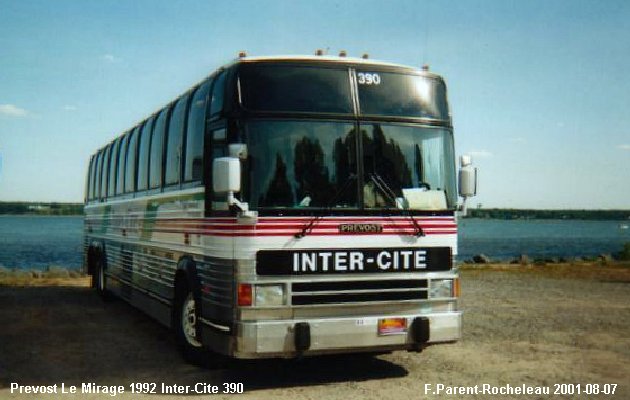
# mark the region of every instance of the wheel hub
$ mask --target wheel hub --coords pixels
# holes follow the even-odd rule
[[[189,293],[184,302],[182,308],[182,330],[187,341],[191,346],[197,347],[201,347],[201,344],[197,338],[197,322],[195,306],[195,301],[191,293]]]

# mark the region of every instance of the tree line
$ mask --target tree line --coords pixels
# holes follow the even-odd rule
[[[537,209],[522,209],[478,208],[468,210],[468,217],[474,218],[495,219],[566,219],[589,220],[630,220],[630,210],[559,210]]]
[[[83,203],[77,203],[45,202],[0,202],[0,214],[19,215],[83,215]]]

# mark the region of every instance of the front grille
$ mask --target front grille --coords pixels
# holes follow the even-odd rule
[[[292,305],[344,304],[351,303],[358,303],[392,301],[419,300],[427,299],[427,280],[416,280],[391,280],[335,281],[311,282],[300,282],[292,284]]]

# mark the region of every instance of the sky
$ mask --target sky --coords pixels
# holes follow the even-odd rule
[[[94,151],[192,86],[218,67],[234,59],[241,49],[252,55],[311,54],[319,47],[334,55],[342,49],[355,57],[367,52],[374,59],[419,66],[426,63],[447,81],[455,134],[456,154],[471,154],[479,172],[478,196],[470,200],[472,207],[630,209],[630,83],[626,71],[630,62],[630,1],[533,0],[529,1],[349,1],[160,1],[0,0],[0,201],[82,201],[87,163]]]

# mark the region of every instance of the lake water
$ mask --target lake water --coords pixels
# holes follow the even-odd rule
[[[613,253],[619,251],[625,242],[630,242],[630,229],[620,229],[620,221],[535,220],[508,220],[462,219],[459,223],[459,260],[470,259],[473,255],[483,253],[496,260],[509,260],[521,254],[528,254],[530,258],[594,256],[603,253]],[[82,217],[0,216],[0,266],[11,268],[32,268],[43,269],[49,266],[62,266],[75,269],[80,268],[82,261]]]

